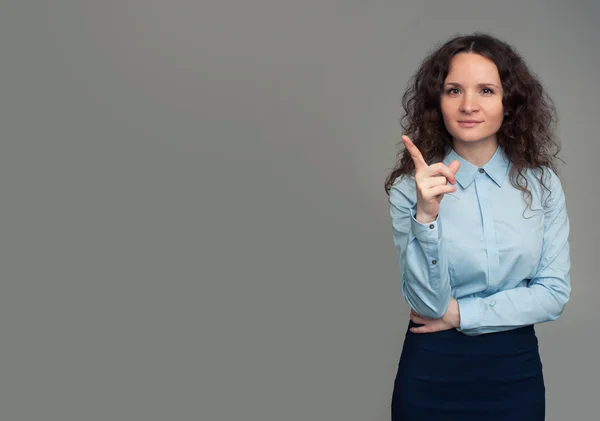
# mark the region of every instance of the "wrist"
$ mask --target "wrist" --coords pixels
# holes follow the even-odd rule
[[[458,302],[455,298],[450,298],[450,302],[448,307],[447,316],[448,316],[446,321],[455,328],[460,328],[460,310]]]
[[[417,209],[416,216],[415,214],[415,219],[419,222],[423,224],[429,223],[435,221],[438,215],[436,213],[434,216],[421,212]]]

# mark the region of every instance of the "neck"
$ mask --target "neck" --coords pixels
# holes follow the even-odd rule
[[[491,139],[481,142],[469,142],[459,141],[455,139],[453,142],[453,148],[455,152],[467,161],[478,167],[485,165],[490,160],[497,150],[498,144],[496,139]]]

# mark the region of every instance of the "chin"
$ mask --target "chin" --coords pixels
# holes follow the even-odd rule
[[[490,140],[493,138],[493,134],[483,134],[483,135],[475,133],[462,133],[461,131],[457,131],[453,136],[453,138],[459,141],[467,143],[472,143]]]

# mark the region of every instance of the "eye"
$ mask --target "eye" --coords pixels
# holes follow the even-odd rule
[[[492,89],[488,88],[484,88],[482,89],[483,93],[488,94],[492,94],[494,93]]]
[[[448,94],[457,94],[459,93],[459,89],[454,87],[447,89],[446,92]]]

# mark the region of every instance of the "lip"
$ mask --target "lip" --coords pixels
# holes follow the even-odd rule
[[[482,122],[481,121],[469,120],[461,120],[463,121],[458,121],[459,126],[468,128],[469,127],[473,127],[478,124]]]

